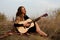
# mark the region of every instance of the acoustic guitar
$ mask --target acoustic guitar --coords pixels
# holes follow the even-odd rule
[[[17,29],[21,34],[22,32],[22,34],[27,32],[31,27],[34,27],[34,22],[39,20],[40,19],[42,18],[40,17],[45,17],[49,15],[47,13],[39,17],[34,20],[28,19],[24,21],[21,21],[17,24],[22,24],[26,22],[31,24],[29,25],[31,26],[27,27],[23,26],[17,27]]]

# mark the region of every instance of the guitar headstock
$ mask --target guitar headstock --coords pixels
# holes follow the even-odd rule
[[[49,15],[46,13],[40,17],[45,17]]]

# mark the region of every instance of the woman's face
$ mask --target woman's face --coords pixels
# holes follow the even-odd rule
[[[22,14],[26,14],[26,10],[23,6],[21,9]]]

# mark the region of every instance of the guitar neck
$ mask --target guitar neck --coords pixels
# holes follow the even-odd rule
[[[39,20],[40,19],[42,18],[40,17],[45,17],[49,15],[47,13],[35,19],[34,22]]]
[[[40,19],[42,18],[40,17],[39,17],[35,19],[34,22],[39,20]]]

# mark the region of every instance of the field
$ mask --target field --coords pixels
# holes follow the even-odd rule
[[[42,20],[37,21],[37,22],[39,25],[41,29],[42,30],[48,34],[50,36],[46,37],[42,37],[37,33],[32,33],[28,36],[24,35],[13,34],[13,35],[2,38],[0,40],[60,40],[60,12],[58,12],[55,19],[51,19],[53,18],[49,19],[49,17],[45,18],[40,19]],[[6,19],[5,15],[3,18],[3,14],[0,18],[0,35],[1,35],[13,29],[14,27],[13,26],[13,22],[11,21],[6,20]],[[4,19],[4,17],[5,17],[5,18]]]

